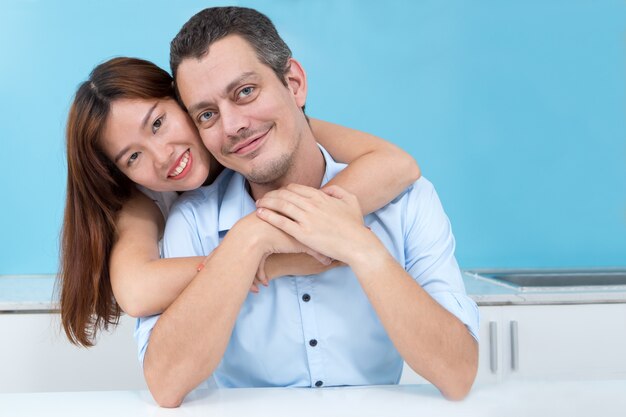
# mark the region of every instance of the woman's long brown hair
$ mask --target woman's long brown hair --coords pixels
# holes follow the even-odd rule
[[[121,310],[114,297],[110,281],[109,264],[111,250],[116,238],[116,215],[136,187],[104,154],[101,143],[111,104],[117,99],[158,99],[175,97],[171,76],[153,63],[135,58],[115,58],[98,65],[92,72],[88,80],[79,86],[69,113],[66,132],[66,145],[68,170],[66,201],[61,240],[61,257],[59,278],[61,318],[66,335],[72,343],[89,347],[94,345],[97,332],[119,322]]]

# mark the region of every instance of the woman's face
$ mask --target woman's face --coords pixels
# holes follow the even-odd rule
[[[207,179],[212,158],[202,143],[193,122],[173,99],[119,99],[112,103],[104,131],[102,147],[105,153],[123,173],[136,183],[154,191],[185,191],[199,188]]]

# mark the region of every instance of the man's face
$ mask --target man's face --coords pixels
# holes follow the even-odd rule
[[[289,171],[294,154],[298,147],[306,121],[301,107],[304,103],[303,93],[298,93],[299,81],[287,74],[288,86],[283,85],[271,68],[260,62],[253,48],[242,37],[231,35],[217,41],[211,45],[207,54],[198,60],[193,58],[185,59],[179,66],[176,80],[181,97],[199,131],[204,144],[223,165],[241,173],[252,183],[265,184],[277,181]]]

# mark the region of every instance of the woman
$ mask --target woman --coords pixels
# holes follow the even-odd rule
[[[145,316],[161,312],[171,304],[198,272],[202,258],[182,258],[160,259],[158,245],[169,208],[180,192],[210,184],[223,169],[203,146],[195,127],[185,111],[176,104],[172,76],[152,63],[135,58],[115,58],[96,67],[88,79],[78,89],[68,117],[67,135],[68,184],[62,236],[60,284],[62,323],[70,342],[91,347],[98,330],[117,323],[122,310],[133,316]],[[310,120],[314,135],[336,160],[351,164],[328,184],[338,184],[357,196],[365,215],[383,206],[419,177],[419,169],[411,157],[396,147],[370,135],[316,120]],[[306,255],[270,255],[259,276],[271,278],[284,275],[317,273],[329,267]]]

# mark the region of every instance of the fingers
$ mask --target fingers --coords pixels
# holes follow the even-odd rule
[[[355,195],[350,193],[344,189],[336,185],[331,185],[321,190],[327,195],[338,200],[346,204],[350,207],[359,211],[362,215],[361,207],[357,198]]]
[[[306,198],[312,198],[319,195],[319,190],[311,187],[306,186],[299,184],[292,183],[283,188]]]
[[[330,196],[339,199],[344,199],[349,193],[342,188],[336,185],[331,185],[321,189],[321,191]]]
[[[265,286],[269,286],[269,282],[265,269],[265,264],[267,257],[267,255],[263,256],[263,257],[257,270],[257,273],[255,279],[255,283],[259,283]]]
[[[287,198],[279,196],[275,197],[270,196],[266,196],[256,202],[257,207],[262,208],[269,209],[277,213],[279,213],[297,222],[301,220],[306,210],[301,207],[305,204],[297,204],[302,202],[297,200],[302,197],[285,196]],[[296,200],[295,202],[291,200]]]
[[[289,235],[294,237],[297,239],[296,235],[298,231],[297,223],[289,218],[277,213],[270,209],[264,208],[257,208],[257,216],[271,225],[281,230]]]
[[[292,183],[280,189],[271,191],[265,194],[265,197],[284,199],[288,200],[306,210],[311,205],[308,205],[312,199],[323,197],[325,195],[318,189],[298,184]]]
[[[255,283],[262,285],[266,287],[269,285],[269,281],[264,271],[260,269],[259,269],[255,278]]]

